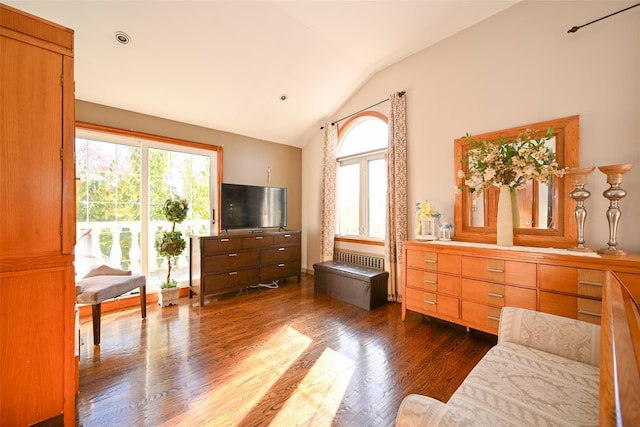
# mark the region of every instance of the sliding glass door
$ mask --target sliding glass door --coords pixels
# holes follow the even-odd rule
[[[148,280],[148,288],[157,287],[166,276],[167,261],[156,254],[154,244],[157,231],[170,229],[172,225],[163,218],[160,210],[166,199],[173,194],[185,198],[189,201],[189,211],[187,219],[176,227],[187,238],[191,233],[205,234],[211,232],[213,207],[217,206],[217,152],[213,151],[78,129],[76,141],[77,205],[77,226],[76,269],[80,277],[91,267],[100,263],[145,274]],[[184,287],[188,282],[189,253],[187,249],[174,263],[173,277]]]

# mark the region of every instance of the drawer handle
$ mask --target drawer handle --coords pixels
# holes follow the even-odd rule
[[[504,270],[500,269],[488,268],[487,271],[489,272],[500,273],[504,273]]]
[[[285,234],[284,236],[285,238],[289,238],[292,236],[289,234]]]
[[[602,283],[595,282],[589,281],[578,281],[578,284],[587,285],[592,286],[601,287],[603,286]]]
[[[500,320],[499,318],[494,316],[489,315],[486,317],[490,320],[498,321]]]
[[[263,239],[263,236],[257,236],[256,235],[255,240],[259,240]]]
[[[229,253],[228,256],[231,257],[236,257],[237,255],[237,253]]]
[[[436,260],[426,259],[423,261],[426,263],[434,263],[438,262]]]
[[[583,310],[578,310],[579,315],[580,314],[593,316],[598,317],[602,317],[602,314],[594,312]]]
[[[278,267],[283,267],[286,265],[283,263],[279,264],[278,263]]]
[[[433,284],[437,284],[437,281],[433,280],[430,280],[426,279],[425,278],[424,283]]]
[[[423,301],[425,304],[436,305],[436,302],[428,300],[426,300]]]
[[[283,247],[279,248],[278,247],[278,251],[285,251],[285,248]]]
[[[229,242],[230,239],[228,238],[224,238],[219,241],[223,242]]]
[[[234,272],[230,272],[229,275],[230,276],[236,275],[239,273],[236,271],[232,271]]]
[[[504,296],[500,294],[489,292],[487,292],[487,295],[493,297],[500,298],[504,298]]]

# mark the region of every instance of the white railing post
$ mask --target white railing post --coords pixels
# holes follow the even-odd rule
[[[112,236],[112,243],[111,252],[109,258],[110,264],[121,268],[122,252],[120,246],[120,236],[121,228],[117,228],[112,226],[110,228]]]

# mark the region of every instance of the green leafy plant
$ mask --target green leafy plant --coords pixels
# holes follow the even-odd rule
[[[186,219],[188,210],[188,203],[186,199],[176,196],[172,196],[166,200],[161,210],[164,217],[170,222],[172,222],[172,227],[171,231],[161,231],[157,233],[155,243],[155,248],[158,254],[167,259],[168,263],[168,269],[166,281],[161,284],[160,288],[172,288],[177,286],[177,282],[171,278],[172,264],[177,258],[186,249],[186,241],[182,236],[182,232],[175,230],[176,224],[181,223]]]
[[[554,176],[564,176],[565,169],[559,168],[554,152],[545,143],[552,137],[553,129],[549,128],[543,137],[533,138],[537,131],[529,129],[513,138],[507,139],[500,137],[498,141],[486,141],[476,140],[468,134],[464,138],[471,142],[471,149],[462,161],[468,164],[468,172],[458,170],[458,178],[464,179],[457,190],[468,187],[470,192],[480,192],[489,187],[507,185],[512,190],[516,189],[528,180],[533,179],[545,184]]]

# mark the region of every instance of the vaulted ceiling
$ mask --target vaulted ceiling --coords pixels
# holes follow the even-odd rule
[[[83,1],[4,1],[9,5],[73,29],[75,33],[75,74],[77,99],[294,146],[303,146],[318,129],[362,85],[377,72],[398,61],[513,5],[516,1],[451,0],[437,1]],[[114,35],[119,30],[131,37],[128,44],[118,44]]]

